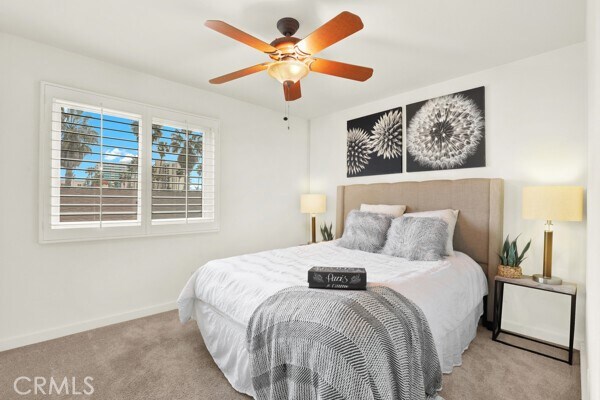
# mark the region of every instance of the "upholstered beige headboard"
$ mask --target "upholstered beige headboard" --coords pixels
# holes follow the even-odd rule
[[[413,212],[446,209],[455,209],[460,211],[454,236],[454,249],[467,254],[482,266],[488,278],[489,298],[493,300],[494,279],[498,263],[498,253],[501,249],[503,230],[504,191],[503,179],[479,179],[445,180],[435,180],[431,181],[365,184],[338,186],[337,196],[336,237],[342,237],[346,215],[352,210],[360,208],[361,203],[374,204],[401,204],[407,206],[407,212]],[[492,301],[488,301],[487,319],[491,320]]]

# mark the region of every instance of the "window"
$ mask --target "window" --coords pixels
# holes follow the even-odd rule
[[[52,123],[52,204],[51,225],[54,229],[72,227],[101,227],[105,225],[141,225],[140,158],[139,133],[141,125],[141,116],[106,110],[95,107],[56,100],[53,102]]]
[[[214,145],[210,134],[201,128],[169,121],[154,119],[152,125],[152,223],[191,222],[214,218]]]
[[[44,242],[213,231],[218,230],[217,184],[216,180],[217,158],[218,121],[210,119],[42,82],[41,140],[40,195],[40,240]]]

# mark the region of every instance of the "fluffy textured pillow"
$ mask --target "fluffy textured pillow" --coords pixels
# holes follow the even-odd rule
[[[459,210],[445,209],[447,210],[441,210],[421,212],[409,213],[404,214],[404,216],[409,217],[418,217],[416,218],[429,217],[439,218],[447,223],[447,229],[448,231],[446,247],[446,255],[454,256],[453,245],[453,237],[457,219],[458,218]]]
[[[355,249],[373,253],[378,252],[382,249],[386,241],[387,233],[391,223],[392,217],[384,214],[358,211],[353,209],[348,215],[345,221],[344,231],[342,237],[338,243],[340,246],[351,249]]]
[[[401,217],[393,220],[387,236],[387,240],[383,249],[382,253],[387,255],[405,258],[409,260],[430,261],[437,261],[443,259],[446,254],[446,244],[448,233],[448,224],[440,218],[417,217]]]
[[[393,217],[399,217],[403,215],[406,209],[406,205],[381,205],[361,204],[360,211],[378,213],[391,215]]]

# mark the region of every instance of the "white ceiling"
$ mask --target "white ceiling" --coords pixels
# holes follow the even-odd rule
[[[368,81],[363,83],[312,73],[302,81],[303,98],[291,104],[291,113],[309,118],[324,114],[583,41],[585,37],[585,0],[361,0],[130,0],[0,0],[0,30],[172,80],[278,110],[284,110],[283,92],[278,82],[263,72],[221,85],[208,84],[210,78],[269,60],[266,55],[204,27],[205,19],[221,19],[268,42],[280,35],[275,25],[279,17],[292,16],[302,24],[296,36],[303,37],[342,11],[347,10],[361,16],[365,26],[363,30],[323,51],[319,57],[373,67],[375,75]]]

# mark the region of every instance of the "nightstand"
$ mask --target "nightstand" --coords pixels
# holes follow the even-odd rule
[[[499,276],[495,276],[495,292],[493,312],[493,331],[492,340],[501,343],[524,350],[573,365],[573,350],[575,321],[576,303],[577,285],[573,283],[564,282],[560,285],[551,285],[539,283],[533,280],[531,276],[524,276],[520,279],[506,278]],[[567,347],[551,343],[502,329],[502,313],[504,288],[505,284],[508,284],[570,296],[571,300],[569,347]],[[568,360],[563,359],[510,343],[497,338],[501,333],[513,336],[563,350],[568,351]]]

